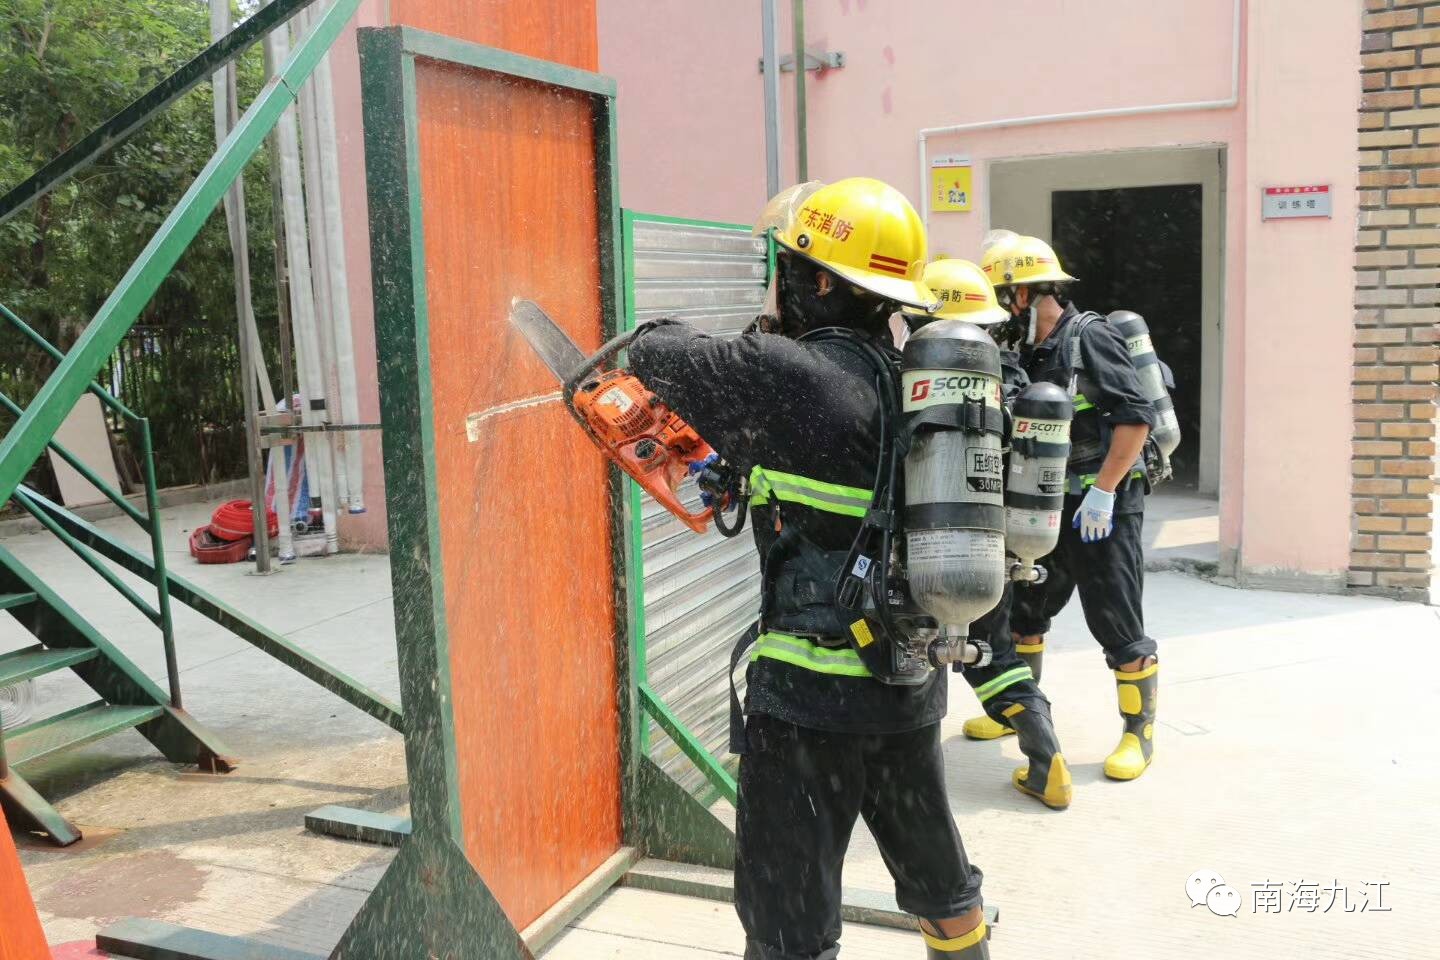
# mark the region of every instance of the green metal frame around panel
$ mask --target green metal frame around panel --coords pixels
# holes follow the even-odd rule
[[[386,438],[384,454],[400,670],[407,721],[406,752],[411,785],[412,834],[334,953],[335,958],[441,956],[530,957],[525,944],[464,855],[455,733],[449,709],[454,678],[450,675],[435,466],[419,148],[416,60],[421,59],[516,77],[591,95],[594,109],[602,314],[610,328],[619,312],[619,219],[613,81],[596,74],[402,26],[360,32],[364,121],[382,407]],[[620,672],[622,790],[632,792],[635,749],[629,737],[635,680],[622,629],[615,653]],[[445,878],[437,885],[424,878],[437,874]]]
[[[705,776],[714,792],[711,799],[726,798],[733,806],[737,801],[737,784],[728,769],[668,707],[648,683],[643,577],[643,544],[642,491],[638,484],[627,478],[629,512],[627,582],[631,614],[629,649],[636,664],[637,688],[641,710],[637,717],[637,735],[642,753],[649,756],[649,725],[644,720],[648,716],[656,722]],[[747,225],[643,213],[625,209],[623,213],[624,286],[624,330],[632,330],[636,323],[634,224],[638,222],[750,231]]]
[[[680,749],[704,774],[716,791],[734,806],[738,801],[738,786],[728,770],[707,749],[694,734],[647,684],[641,683],[640,696],[645,713],[655,720]]]
[[[269,81],[168,216],[59,365],[0,444],[0,503],[8,500],[95,376],[112,354],[230,187],[294,99],[297,93],[358,7],[360,0],[337,0],[320,15],[311,32],[300,42],[274,78]]]

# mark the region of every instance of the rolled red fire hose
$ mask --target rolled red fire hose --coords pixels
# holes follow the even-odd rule
[[[254,533],[252,504],[249,500],[237,499],[222,504],[213,513],[209,531],[216,538],[227,541],[235,541],[252,537]],[[278,520],[274,509],[266,510],[266,525],[269,536],[275,537],[278,532]]]

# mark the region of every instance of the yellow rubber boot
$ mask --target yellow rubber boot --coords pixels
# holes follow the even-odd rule
[[[962,733],[969,739],[980,741],[995,740],[1015,733],[1012,728],[985,715],[967,719],[962,726]],[[1030,668],[1036,682],[1040,680],[1044,647],[1044,637],[1034,638],[1034,643],[1021,642],[1029,638],[1014,637],[1016,645],[1015,650]]]
[[[1104,762],[1105,776],[1117,780],[1133,780],[1141,776],[1152,762],[1154,744],[1153,740],[1158,684],[1158,662],[1136,672],[1115,671],[1119,706],[1124,726],[1120,743]]]
[[[962,729],[963,735],[969,739],[981,741],[995,740],[1016,733],[1013,729],[992,719],[987,715],[982,715],[965,720]]]
[[[1018,703],[1005,709],[1005,715],[1017,733],[1022,751],[1029,761],[1028,765],[1015,770],[1012,776],[1012,783],[1020,792],[1038,799],[1051,809],[1064,810],[1070,805],[1072,798],[1072,780],[1055,734],[1051,718],[1040,710],[1031,710]]]

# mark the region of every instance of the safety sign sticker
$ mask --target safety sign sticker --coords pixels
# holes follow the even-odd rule
[[[942,156],[932,159],[930,175],[930,209],[935,212],[969,212],[972,206],[972,168],[969,158],[954,156]]]

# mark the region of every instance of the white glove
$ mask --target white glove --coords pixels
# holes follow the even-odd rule
[[[1102,489],[1097,485],[1092,485],[1088,489],[1080,506],[1074,515],[1072,525],[1081,531],[1081,540],[1087,543],[1099,541],[1109,536],[1113,528],[1114,493]]]

